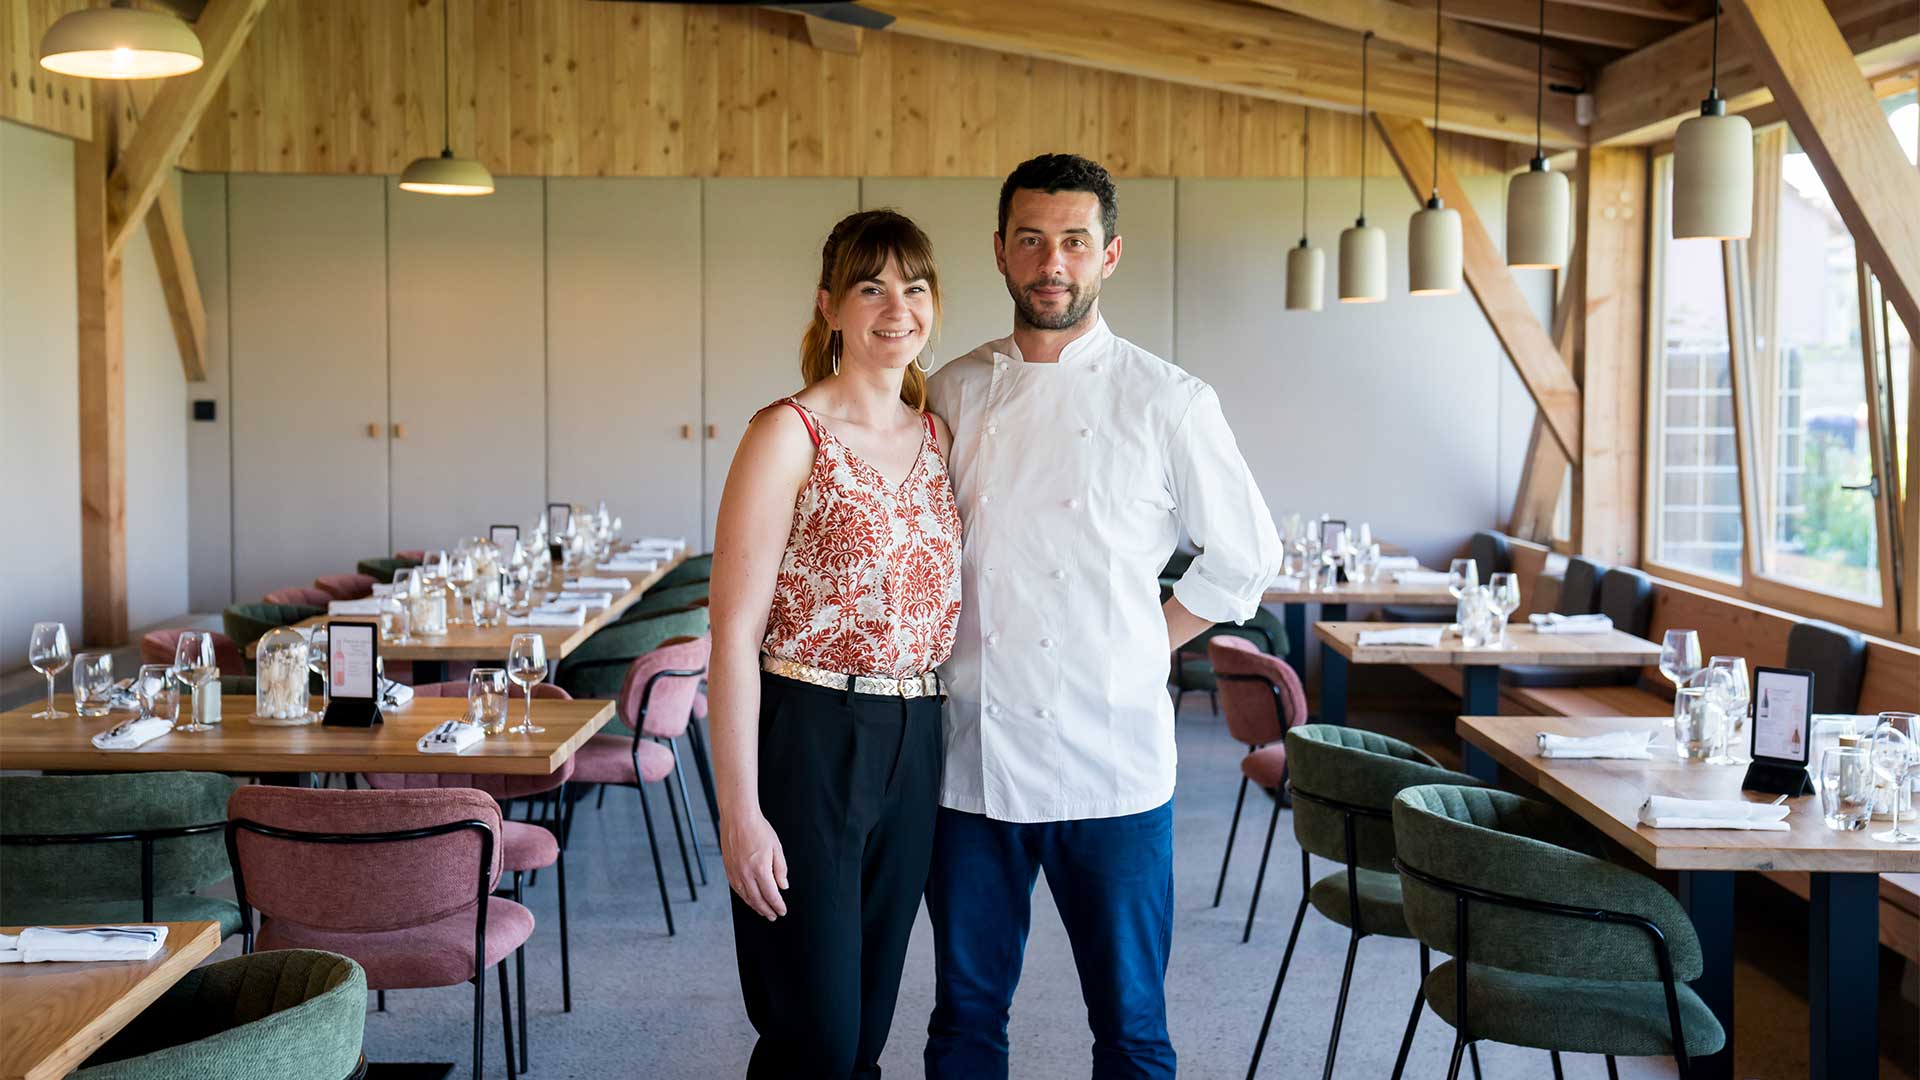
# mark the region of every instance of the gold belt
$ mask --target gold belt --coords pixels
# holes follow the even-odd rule
[[[935,672],[929,671],[919,675],[902,678],[864,676],[854,676],[815,667],[794,661],[763,655],[760,663],[763,671],[783,677],[831,689],[847,690],[850,682],[853,693],[908,699],[930,696],[938,696],[944,692]]]

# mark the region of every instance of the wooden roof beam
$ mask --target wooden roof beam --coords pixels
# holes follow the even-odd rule
[[[1689,23],[1710,18],[1713,12],[1713,0],[1556,0],[1563,4],[1602,12]]]
[[[1601,11],[1551,2],[1547,9],[1547,34],[1549,38],[1623,49],[1637,49],[1662,39],[1675,31],[1675,23],[1635,15]],[[1506,0],[1446,0],[1445,13],[1466,22],[1530,35],[1537,27],[1536,8]],[[1432,0],[1409,0],[1423,9],[1431,9]]]
[[[817,50],[850,54],[860,54],[863,45],[864,33],[863,28],[810,14],[802,15],[809,42]]]
[[[1432,54],[1436,28],[1434,19],[1425,11],[1397,0],[1256,0],[1265,6],[1354,32],[1374,31],[1380,41]],[[1443,15],[1440,50],[1444,59],[1519,79],[1534,80],[1540,59],[1535,43]],[[1583,87],[1588,77],[1584,63],[1551,44],[1544,50],[1547,80]]]

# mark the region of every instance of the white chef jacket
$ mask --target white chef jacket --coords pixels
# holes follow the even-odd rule
[[[1121,816],[1153,809],[1172,797],[1175,780],[1174,712],[1166,688],[1170,659],[1157,579],[1184,530],[1201,552],[1173,591],[1189,612],[1215,622],[1241,622],[1256,612],[1265,587],[1280,569],[1282,549],[1271,517],[1209,385],[1117,336],[1101,321],[1063,349],[1058,363],[1025,363],[1011,337],[988,343],[946,365],[931,380],[931,404],[953,431],[948,463],[963,525],[963,601],[955,648],[940,672],[948,687],[942,806],[1018,823]]]

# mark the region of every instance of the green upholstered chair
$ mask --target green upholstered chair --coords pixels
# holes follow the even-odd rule
[[[1308,906],[1351,931],[1345,966],[1323,1073],[1331,1078],[1359,943],[1367,935],[1412,938],[1401,908],[1401,884],[1394,870],[1393,799],[1404,788],[1434,783],[1476,784],[1473,778],[1444,768],[1416,747],[1381,734],[1337,725],[1309,724],[1288,729],[1285,740],[1295,837],[1302,851],[1302,895],[1255,1048],[1248,1076],[1257,1068]],[[1314,855],[1335,862],[1340,868],[1313,882],[1310,863]],[[1423,979],[1428,971],[1428,952],[1423,946],[1419,955]],[[1394,1075],[1398,1077],[1410,1045],[1403,1044]]]
[[[279,626],[286,626],[326,612],[326,608],[303,605],[256,602],[229,605],[223,612],[224,629],[243,652],[269,630]]]
[[[384,584],[391,584],[394,576],[399,570],[420,565],[413,560],[396,557],[379,557],[361,560],[356,567],[357,572],[371,576],[378,582]]]
[[[349,958],[330,952],[290,949],[257,953],[206,965],[187,973],[103,1047],[73,1076],[79,1080],[248,1080],[266,1076],[278,1080],[347,1080],[365,1075],[362,1047],[366,1006],[366,978],[360,966]]]
[[[1587,852],[1598,848],[1582,826],[1550,805],[1498,790],[1440,784],[1408,788],[1395,798],[1392,814],[1406,921],[1423,946],[1453,955],[1424,978],[1422,997],[1456,1032],[1449,1079],[1458,1075],[1462,1050],[1481,1039],[1550,1050],[1557,1075],[1562,1051],[1619,1056],[1674,1056],[1683,1080],[1690,1074],[1690,1058],[1716,1053],[1726,1042],[1722,1026],[1686,982],[1701,977],[1704,962],[1692,923],[1676,898],[1650,879]],[[1418,997],[1405,1036],[1412,1037],[1421,1004]]]
[[[1285,656],[1289,643],[1285,628],[1279,617],[1263,606],[1244,624],[1221,623],[1211,627],[1182,646],[1177,655],[1173,673],[1175,686],[1174,703],[1177,711],[1185,692],[1199,691],[1209,693],[1216,714],[1218,710],[1217,690],[1218,684],[1206,645],[1212,638],[1225,635],[1241,637],[1250,641],[1261,651],[1273,656]]]
[[[0,924],[109,923],[206,920],[220,923],[223,938],[240,929],[239,910],[232,900],[194,893],[230,877],[223,835],[227,800],[237,784],[228,777],[199,771],[46,776],[0,775]]]
[[[705,553],[690,556],[667,572],[649,591],[650,592],[698,583],[704,584],[711,576],[712,553]]]
[[[614,622],[619,623],[629,622],[647,618],[664,611],[695,606],[705,606],[708,596],[708,582],[701,581],[662,589],[657,587],[645,593]]]
[[[557,667],[553,681],[576,698],[612,698],[619,692],[631,661],[652,651],[668,640],[683,637],[701,637],[709,633],[708,611],[703,606],[656,613],[651,617],[608,625],[592,635]],[[614,719],[605,730],[620,734],[631,734]]]

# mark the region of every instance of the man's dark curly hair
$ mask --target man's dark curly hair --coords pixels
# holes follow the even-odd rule
[[[1051,194],[1066,191],[1088,192],[1096,195],[1100,203],[1103,246],[1117,235],[1117,197],[1114,183],[1106,169],[1095,161],[1073,154],[1044,154],[1020,163],[1006,179],[999,195],[998,220],[999,233],[1004,237],[1012,197],[1016,190],[1025,189]]]

